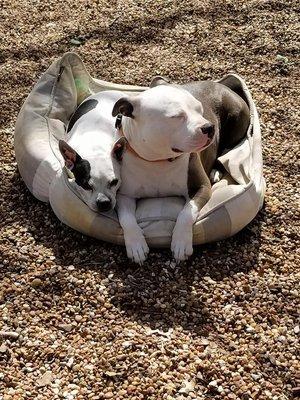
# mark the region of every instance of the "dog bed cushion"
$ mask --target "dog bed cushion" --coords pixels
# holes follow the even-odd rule
[[[19,171],[25,183],[34,196],[41,201],[49,202],[54,212],[63,223],[83,233],[99,239],[120,244],[124,243],[123,233],[115,212],[107,214],[99,214],[89,209],[71,188],[68,175],[58,148],[58,140],[64,138],[68,121],[79,104],[90,95],[105,90],[120,90],[124,92],[141,92],[149,87],[122,85],[96,79],[91,77],[78,55],[74,53],[67,53],[56,60],[40,78],[26,100],[18,116],[15,131],[15,152]],[[194,227],[194,245],[223,239],[236,233],[248,224],[256,215],[263,203],[265,188],[265,181],[262,174],[261,132],[257,110],[244,80],[235,74],[229,74],[219,81],[242,95],[249,105],[251,119],[246,138],[237,146],[218,158],[227,172],[222,180],[214,185],[211,199],[201,211]],[[141,227],[150,246],[160,247],[169,245],[173,229],[177,216],[184,204],[184,199],[179,197],[144,199],[138,201],[136,214],[138,222]]]

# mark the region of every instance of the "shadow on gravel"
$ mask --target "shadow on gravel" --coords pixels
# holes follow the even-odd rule
[[[218,281],[229,278],[238,273],[246,273],[257,265],[260,245],[260,227],[265,215],[262,211],[252,223],[234,237],[221,242],[199,246],[194,249],[194,254],[189,261],[178,266],[173,262],[170,251],[165,250],[161,251],[157,250],[151,252],[149,260],[144,266],[133,269],[126,274],[117,269],[114,274],[122,279],[112,302],[127,313],[131,318],[136,319],[154,329],[159,328],[165,330],[179,325],[183,328],[202,335],[214,329],[212,324],[213,320],[210,310],[210,291],[218,286]],[[231,293],[227,300],[238,302],[246,300],[251,295],[236,293],[235,286],[231,286]]]
[[[172,327],[179,326],[196,334],[204,335],[213,329],[209,301],[211,292],[218,281],[231,277],[237,273],[246,273],[257,265],[261,239],[261,225],[265,218],[264,208],[251,223],[239,233],[233,237],[223,241],[196,247],[193,255],[188,262],[177,266],[173,261],[169,250],[152,250],[146,263],[141,267],[128,262],[124,248],[87,237],[67,227],[59,222],[49,206],[36,200],[25,187],[17,172],[11,180],[10,191],[5,195],[10,202],[7,215],[12,211],[5,224],[21,226],[27,229],[27,235],[33,238],[35,243],[50,248],[55,257],[54,263],[63,267],[62,277],[51,277],[52,284],[43,289],[58,295],[64,291],[69,291],[71,295],[76,295],[75,289],[68,285],[65,276],[69,273],[65,267],[72,265],[78,270],[84,271],[90,270],[99,275],[99,284],[104,278],[112,304],[130,318],[152,328],[167,330]],[[233,278],[228,301],[246,301],[250,294],[236,294]],[[20,271],[14,266],[7,268],[4,274],[23,272],[27,267],[20,262]],[[45,279],[49,276],[45,265]],[[5,239],[11,242],[14,238],[10,237]],[[16,257],[21,256],[16,248]],[[40,262],[45,263],[46,258]]]

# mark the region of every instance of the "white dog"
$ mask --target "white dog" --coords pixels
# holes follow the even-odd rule
[[[124,94],[122,92],[112,91],[104,91],[90,97],[81,104],[70,119],[67,130],[67,141],[59,140],[59,149],[65,161],[65,166],[72,172],[74,179],[71,183],[74,189],[85,203],[93,210],[99,212],[106,212],[112,210],[116,204],[116,193],[120,185],[120,163],[125,145],[125,139],[123,138],[116,143],[116,130],[114,126],[115,121],[111,114],[111,110],[116,101]]]
[[[145,259],[149,250],[141,229],[138,225],[135,217],[136,203],[137,198],[148,197],[184,196],[187,202],[177,219],[172,238],[171,248],[176,260],[184,260],[192,254],[192,228],[199,211],[208,200],[210,196],[210,183],[196,154],[210,144],[213,136],[213,126],[203,115],[203,108],[200,102],[185,90],[169,86],[159,86],[141,93],[133,98],[122,98],[115,105],[113,111],[114,116],[121,112],[125,117],[122,121],[122,131],[127,139],[132,150],[124,152],[121,174],[121,184],[117,198],[117,204],[119,220],[124,232],[125,241],[128,257],[141,264]],[[193,160],[199,167],[198,171],[197,182],[189,182],[190,153],[196,153]],[[197,187],[197,195],[191,198],[191,189]]]

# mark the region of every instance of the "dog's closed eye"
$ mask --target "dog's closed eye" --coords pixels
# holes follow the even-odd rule
[[[173,115],[171,115],[171,118],[176,119],[178,119],[182,121],[186,120],[187,117],[185,112],[180,112],[178,113],[177,113]]]
[[[117,185],[119,181],[116,177],[115,179],[114,179],[108,183],[108,186],[111,188]]]

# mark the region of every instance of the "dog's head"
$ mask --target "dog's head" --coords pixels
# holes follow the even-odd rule
[[[80,146],[76,143],[72,146],[63,140],[59,140],[59,149],[64,159],[66,168],[71,171],[74,177],[71,183],[79,194],[83,201],[93,210],[99,212],[106,212],[112,210],[116,204],[116,194],[120,184],[120,164],[126,144],[126,139],[122,138],[117,141],[111,150],[111,154],[104,151],[102,146],[97,148],[86,138],[84,146]]]
[[[158,85],[147,90],[135,96],[127,97],[122,98],[115,103],[112,113],[113,117],[120,113],[125,117],[122,121],[123,130],[125,135],[133,149],[142,157],[150,161],[161,160],[175,157],[183,153],[188,153],[201,151],[211,143],[214,135],[214,126],[207,120],[203,116],[203,105],[188,92],[181,88],[168,85]]]

